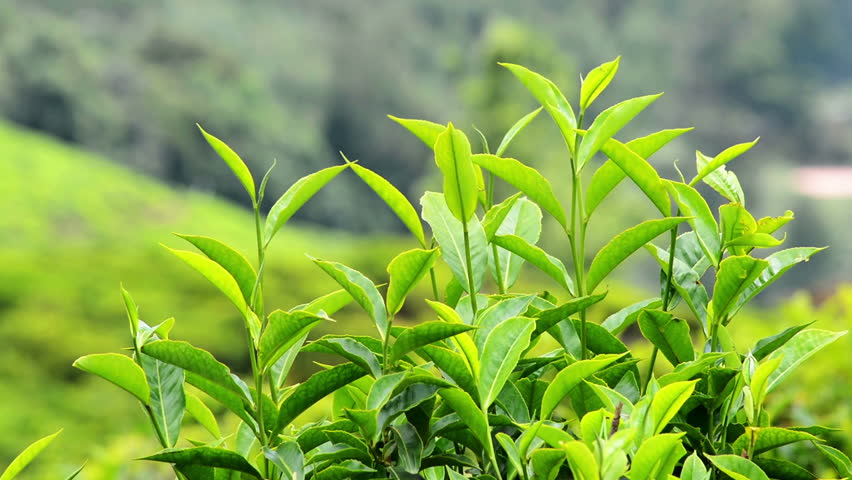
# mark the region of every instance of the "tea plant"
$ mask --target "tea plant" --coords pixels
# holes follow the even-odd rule
[[[801,325],[746,346],[735,345],[727,328],[747,303],[794,266],[822,249],[801,247],[780,250],[762,258],[754,253],[784,243],[775,234],[794,214],[756,219],[746,210],[743,190],[727,163],[749,150],[757,141],[734,146],[711,158],[697,151],[696,174],[690,181],[662,179],[647,158],[690,129],[666,129],[625,143],[615,138],[624,126],[661,95],[644,96],[617,103],[586,123],[586,112],[618,72],[618,59],[593,69],[582,81],[577,112],[552,81],[521,66],[504,64],[543,106],[515,123],[493,154],[482,136],[482,153],[475,153],[466,133],[452,125],[391,117],[430,147],[443,180],[442,191],[424,193],[419,213],[397,189],[378,174],[350,160],[297,180],[276,202],[264,220],[260,210],[269,172],[258,185],[238,155],[214,136],[201,132],[238,178],[253,202],[257,251],[254,264],[223,242],[203,236],[179,235],[202,253],[168,249],[205,277],[233,303],[245,327],[252,376],[244,380],[204,350],[169,338],[174,319],[152,326],[142,321],[131,295],[122,289],[131,333],[131,355],[103,354],[82,357],[74,364],[125,389],[139,400],[163,449],[146,459],[171,464],[178,478],[340,479],[344,478],[451,479],[719,479],[814,478],[806,469],[774,455],[778,446],[809,441],[845,475],[850,475],[850,459],[819,440],[828,427],[775,427],[764,406],[766,397],[802,362],[842,335]],[[296,211],[329,181],[349,168],[387,204],[410,231],[419,247],[398,254],[388,265],[389,282],[385,289],[351,267],[325,259],[311,260],[342,288],[298,307],[269,311],[263,289],[267,246]],[[618,310],[600,325],[586,320],[586,312],[606,296],[606,278],[627,258],[643,249],[660,265],[661,295]],[[617,234],[587,262],[586,233],[598,207],[625,178],[635,183],[661,214]],[[564,141],[570,185],[553,184],[535,169],[504,155],[514,139],[544,109],[556,123]],[[375,324],[377,336],[328,335],[307,343],[310,331],[353,300]],[[414,287],[429,276],[435,320],[408,327],[394,322]],[[300,351],[338,355],[343,363],[323,368],[299,385],[285,385],[289,370]],[[571,268],[537,245],[546,212],[565,235]],[[559,294],[512,291],[526,262],[550,276]],[[653,347],[646,375],[640,375],[638,360],[617,336],[634,323]],[[183,415],[190,415],[216,439],[177,447]],[[198,390],[240,418],[236,432],[224,435]],[[300,415],[327,395],[334,395],[329,420],[307,425],[294,424]],[[715,215],[695,186],[703,182],[729,201]],[[495,200],[495,183],[500,179],[519,191],[506,199]],[[696,331],[672,309],[682,301],[692,314]],[[599,152],[605,159],[584,189],[582,172],[596,165]],[[654,367],[660,356],[674,368],[657,378]],[[446,282],[435,268],[440,260],[453,275]],[[652,243],[667,233],[668,243]]]

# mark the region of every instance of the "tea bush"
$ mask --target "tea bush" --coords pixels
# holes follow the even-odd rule
[[[820,439],[833,430],[815,425],[780,427],[767,410],[765,400],[796,367],[844,334],[797,324],[760,340],[735,342],[728,328],[748,302],[793,267],[822,249],[796,246],[759,257],[756,252],[783,244],[776,232],[793,219],[792,211],[756,220],[749,212],[738,179],[725,165],[750,149],[757,141],[735,145],[713,157],[697,152],[694,178],[662,179],[647,158],[689,129],[667,129],[625,143],[615,139],[620,130],[661,95],[642,96],[617,103],[586,123],[586,112],[618,72],[618,59],[591,70],[582,81],[578,102],[573,106],[550,80],[521,66],[504,64],[543,106],[516,122],[492,153],[483,135],[476,154],[466,133],[452,125],[391,117],[431,148],[443,179],[442,192],[425,192],[419,213],[397,189],[378,174],[350,160],[299,179],[276,202],[265,218],[260,212],[269,172],[258,182],[234,150],[202,129],[202,134],[235,174],[254,205],[256,251],[253,262],[216,238],[180,235],[201,253],[166,248],[212,283],[236,309],[243,321],[252,375],[244,380],[202,348],[170,338],[173,318],[154,325],[141,321],[134,298],[122,288],[131,340],[131,355],[112,353],[83,356],[74,365],[120,386],[139,401],[163,449],[145,458],[170,465],[178,478],[336,479],[340,478],[455,479],[721,479],[814,478],[805,468],[775,454],[787,444],[811,444],[844,476],[849,475],[850,459]],[[409,229],[418,247],[400,253],[387,265],[388,285],[379,285],[351,266],[314,257],[310,260],[342,288],[284,311],[266,295],[264,276],[268,247],[300,206],[347,169],[370,186]],[[596,209],[625,178],[635,183],[661,214],[618,233],[587,262],[586,240]],[[660,296],[625,306],[599,324],[587,313],[606,297],[609,276],[628,256],[649,254],[659,265]],[[559,127],[566,149],[564,177],[553,183],[531,167],[505,155],[512,141],[544,109]],[[353,301],[375,325],[376,336],[347,334],[345,325],[314,341],[305,342],[311,329],[331,323],[336,312]],[[422,281],[431,287],[433,320],[405,327],[394,320],[414,287]],[[311,353],[339,356],[342,363],[327,365],[298,385],[285,384],[297,356]],[[546,214],[565,238],[570,264],[537,247]],[[512,289],[527,262],[551,278],[553,291],[519,292]],[[653,348],[645,374],[639,371],[639,358],[618,337],[634,325]],[[178,447],[183,416],[193,417],[213,438]],[[329,419],[301,426],[298,417],[329,394],[333,399]],[[217,402],[240,420],[234,433],[223,432],[206,401]],[[696,187],[701,181],[728,201],[715,214]],[[519,191],[503,200],[493,198],[498,180]],[[686,305],[694,325],[672,312],[677,304]],[[670,374],[654,375],[657,361],[671,363]],[[583,171],[597,167],[585,188]]]

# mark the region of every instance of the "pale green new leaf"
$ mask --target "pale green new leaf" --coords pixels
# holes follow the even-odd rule
[[[514,235],[495,235],[492,239],[492,243],[522,258],[542,271],[573,295],[574,295],[574,285],[563,263],[558,259],[548,254],[539,247],[532,245],[522,238]]]
[[[299,310],[315,314],[323,312],[328,315],[332,315],[350,303],[353,299],[351,295],[344,289],[340,289],[317,298],[309,303],[300,305],[290,309],[290,313]]]
[[[497,234],[502,236],[507,235],[515,235],[526,240],[531,246],[538,242],[542,227],[542,216],[541,211],[537,205],[525,198],[517,201],[498,229]],[[502,284],[504,288],[509,288],[516,282],[525,259],[499,247],[488,251],[492,276]],[[498,253],[495,262],[494,249]],[[498,261],[499,265],[499,279],[497,269]]]
[[[671,216],[671,207],[668,194],[656,170],[646,160],[622,143],[614,139],[608,139],[599,149],[630,178],[651,201],[664,216]]]
[[[728,200],[745,205],[745,199],[743,190],[735,173],[731,171],[727,171],[724,166],[720,166],[719,168],[702,178],[704,182]],[[711,160],[703,155],[701,152],[696,152],[696,160],[699,170],[710,164]],[[690,182],[690,186],[696,185]]]
[[[463,354],[466,361],[470,373],[472,373],[473,377],[477,377],[479,373],[479,359],[478,350],[472,338],[468,335],[459,335],[452,338]],[[463,322],[459,314],[448,305],[426,299],[427,304],[436,312],[441,319],[448,323],[455,324],[462,324]]]
[[[455,411],[481,444],[489,451],[493,451],[489,430],[488,420],[485,415],[476,404],[472,398],[463,390],[456,388],[446,388],[437,391],[441,398]]]
[[[618,335],[635,322],[637,321],[638,317],[644,309],[653,309],[658,308],[662,305],[660,298],[651,298],[636,303],[624,308],[609,316],[600,325],[614,335]]]
[[[567,460],[575,480],[600,480],[599,471],[600,467],[594,455],[587,445],[580,441],[573,441],[562,444],[562,447],[565,452]]]
[[[681,473],[680,480],[709,480],[712,473],[706,467],[696,452],[694,451],[684,462]]]
[[[717,468],[729,476],[734,480],[769,480],[769,478],[763,470],[751,461],[738,455],[705,455],[713,464]]]
[[[429,250],[414,249],[401,253],[392,260],[387,268],[390,280],[387,292],[387,307],[388,315],[393,316],[402,308],[406,298],[418,283],[430,270],[439,256],[438,248]]]
[[[196,124],[199,129],[209,144],[226,163],[238,179],[242,184],[252,200],[256,204],[256,189],[254,181],[250,171],[243,161],[229,146],[219,139],[208,133],[198,124]]]
[[[398,337],[392,346],[390,354],[392,363],[397,361],[408,353],[421,347],[475,329],[474,326],[457,323],[448,323],[441,321],[435,321],[422,323],[405,330]]]
[[[679,460],[687,453],[682,444],[683,433],[674,434],[670,433],[654,436],[644,441],[639,447],[634,456],[629,475],[629,480],[668,480]]]
[[[735,145],[725,150],[712,159],[710,159],[698,152],[697,158],[698,174],[689,184],[692,186],[696,185],[698,181],[711,174],[724,165],[752,148],[758,142],[759,136],[754,141]],[[745,203],[740,201],[739,203]]]
[[[223,267],[216,262],[205,256],[191,252],[173,249],[164,245],[162,246],[168,250],[206,278],[216,287],[236,306],[240,313],[246,316],[248,312],[248,306],[241,290],[240,286],[231,274]]]
[[[586,378],[592,375],[611,364],[623,356],[619,354],[608,354],[606,355],[599,355],[592,359],[575,362],[560,371],[550,383],[545,391],[541,401],[540,420],[547,420],[553,411],[571,390],[578,385]]]
[[[770,375],[776,371],[780,365],[783,358],[779,356],[768,360],[759,365],[751,376],[749,384],[754,400],[754,406],[758,407],[762,405],[768,388],[768,382]]]
[[[601,64],[590,71],[585,77],[582,82],[580,96],[580,110],[585,111],[592,103],[606,88],[611,82],[617,72],[621,56],[612,61]]]
[[[833,332],[816,329],[808,329],[799,333],[769,356],[770,360],[779,357],[783,358],[780,367],[770,375],[767,393],[773,390],[786,378],[791,374],[794,369],[822,349],[847,333],[846,331],[840,332]]]
[[[185,393],[186,403],[186,412],[218,440],[222,436],[215,416],[206,404],[196,395],[187,392]]]
[[[689,331],[689,327],[686,321],[676,317],[668,312],[656,310],[646,310],[639,315],[638,320],[641,331],[646,338],[660,350],[673,366],[694,360],[695,353]]]
[[[267,326],[260,338],[259,349],[258,365],[262,371],[266,371],[283,355],[312,329],[321,322],[329,319],[306,311],[285,312],[278,309],[269,315]]]
[[[139,327],[139,323],[140,321],[138,307],[128,291],[121,284],[120,288],[127,316],[130,326],[130,331],[133,338],[136,338]]]
[[[89,373],[95,374],[132,394],[145,405],[149,405],[151,396],[144,370],[129,357],[114,353],[94,354],[81,357],[74,362],[73,366]]]
[[[313,258],[314,263],[325,272],[350,294],[353,298],[370,316],[376,325],[382,339],[387,338],[389,325],[388,313],[381,295],[373,282],[360,272],[340,263],[320,260]]]
[[[480,396],[480,404],[483,409],[487,409],[498,395],[517,364],[524,350],[529,346],[530,336],[535,327],[534,321],[523,317],[516,317],[507,320],[494,327],[485,340],[482,351],[478,389]]]
[[[448,208],[455,218],[461,222],[468,222],[474,214],[477,206],[478,184],[473,163],[471,163],[471,149],[469,141],[462,131],[454,128],[451,122],[445,131],[436,138],[435,149],[435,160],[443,175],[443,191]]]
[[[764,217],[757,221],[757,231],[764,233],[773,233],[794,219],[794,212],[788,209],[783,216],[777,217]]]
[[[583,137],[577,152],[577,172],[581,171],[587,162],[600,150],[602,146],[644,109],[663,94],[656,94],[626,100],[606,109],[597,116]]]
[[[251,302],[254,288],[257,279],[257,275],[253,267],[243,255],[224,243],[210,237],[176,234],[176,235],[192,244],[209,258],[224,268],[236,281],[239,286],[244,298],[246,302]]]
[[[388,115],[390,119],[403,126],[418,138],[431,149],[433,150],[438,136],[446,130],[445,126],[430,121],[415,119],[406,119]]]
[[[0,480],[12,480],[48,446],[62,431],[61,429],[53,434],[42,438],[32,443],[11,462],[0,476]]]
[[[423,228],[418,215],[415,209],[404,195],[394,186],[388,181],[378,174],[366,168],[354,163],[349,163],[350,168],[388,205],[391,209],[421,244],[425,249],[427,245]]]
[[[532,122],[544,107],[539,107],[539,108],[529,113],[516,122],[506,133],[503,138],[495,153],[498,156],[502,156],[503,154],[517,135]]]
[[[492,155],[482,154],[472,155],[472,161],[515,187],[556,219],[564,229],[568,229],[567,217],[563,208],[554,193],[551,183],[535,169],[527,166],[514,158],[503,158]]]
[[[753,283],[769,265],[768,261],[747,256],[731,256],[721,261],[717,273],[717,277],[711,302],[712,309],[715,319],[724,319],[736,305],[739,298]]]
[[[493,207],[487,211],[482,221],[482,227],[486,235],[486,239],[490,242],[492,238],[497,232],[503,222],[512,210],[516,202],[522,197],[523,193],[518,192]]]
[[[713,266],[718,266],[721,256],[721,236],[719,227],[706,201],[697,190],[688,185],[679,182],[663,181],[669,190],[683,215],[690,217],[689,222],[691,226],[696,233],[699,243]]]
[[[617,266],[637,250],[661,234],[675,227],[687,218],[681,217],[671,217],[663,219],[645,221],[617,235],[597,253],[591,264],[586,279],[587,291],[592,292],[605,277]]]
[[[502,432],[498,432],[495,436],[498,442],[503,448],[507,455],[507,457],[512,466],[518,474],[523,471],[525,462],[521,459],[521,455],[517,445],[515,443],[510,436]]]
[[[274,204],[267,215],[264,230],[264,244],[268,245],[278,230],[312,197],[329,182],[350,165],[339,165],[320,170],[301,178],[291,185],[285,192]]]
[[[653,426],[651,432],[654,435],[660,433],[676,414],[693,393],[697,380],[693,381],[675,382],[660,389],[653,397],[650,408],[650,414],[653,421]]]

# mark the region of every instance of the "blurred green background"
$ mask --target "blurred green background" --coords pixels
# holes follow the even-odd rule
[[[390,114],[479,127],[494,145],[515,120],[537,106],[520,84],[495,62],[521,63],[553,79],[573,99],[581,73],[622,54],[620,75],[598,103],[601,107],[635,95],[667,93],[622,135],[626,139],[664,128],[697,127],[654,158],[665,177],[675,178],[674,161],[689,176],[696,148],[711,156],[732,144],[762,137],[758,146],[732,166],[744,184],[750,209],[759,217],[794,210],[798,219],[787,227],[788,245],[832,246],[773,286],[733,331],[744,345],[787,327],[817,319],[819,328],[842,330],[852,327],[852,268],[852,186],[834,196],[804,193],[802,167],[850,167],[852,115],[852,9],[846,0],[597,1],[535,0],[302,1],[154,0],[6,0],[0,3],[0,432],[0,466],[31,441],[65,426],[65,433],[28,473],[30,478],[56,477],[89,459],[83,479],[168,478],[166,471],[132,460],[156,449],[140,412],[129,397],[69,366],[81,354],[121,350],[127,343],[119,281],[132,292],[149,324],[176,316],[175,336],[209,349],[238,370],[246,369],[240,325],[224,301],[199,277],[169,256],[158,244],[181,245],[171,232],[211,235],[251,252],[253,230],[242,188],[195,130],[196,121],[233,146],[258,176],[277,158],[266,207],[300,175],[340,162],[339,151],[386,176],[415,202],[424,188],[439,188],[428,149],[384,115]],[[401,235],[402,225],[354,175],[346,173],[313,199],[275,242],[268,294],[269,306],[287,308],[328,292],[334,287],[303,254],[349,263],[380,283],[386,279],[385,266],[396,252],[416,245]],[[770,400],[777,419],[788,424],[818,423],[852,429],[850,335],[817,357]],[[514,144],[508,153],[551,174],[558,193],[567,197],[560,137],[543,115]],[[591,252],[611,235],[651,213],[637,190],[626,184],[603,207],[607,221],[592,225]],[[657,276],[652,264],[635,258],[596,315],[601,318],[628,302],[654,294]],[[355,309],[339,314],[337,328],[370,331]],[[566,247],[546,231],[542,242],[550,252],[565,257]],[[409,301],[404,314],[410,321],[427,315],[421,302]],[[852,435],[835,435],[834,443],[849,452]],[[541,288],[545,283],[530,272],[525,287]],[[804,463],[813,457],[807,450],[793,453]],[[305,372],[314,358],[305,357],[298,371]]]

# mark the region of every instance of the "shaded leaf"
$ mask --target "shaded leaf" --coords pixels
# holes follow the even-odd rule
[[[276,434],[282,430],[308,408],[324,397],[338,389],[364,376],[367,372],[353,363],[346,363],[315,373],[303,383],[296,387],[292,393],[285,399],[281,405],[274,434]]]
[[[164,447],[174,447],[178,440],[181,424],[186,407],[186,401],[184,393],[184,373],[181,368],[165,363],[147,355],[143,354],[138,358],[145,373],[150,390],[150,406],[153,420],[162,439],[165,443]]]
[[[514,235],[496,235],[492,238],[492,242],[502,248],[509,251],[532,264],[546,274],[573,295],[574,289],[574,285],[563,263],[558,259],[548,254],[540,248],[531,244],[522,238]]]
[[[245,473],[259,479],[261,478],[260,473],[240,454],[226,449],[203,446],[183,449],[167,449],[153,455],[141,458],[145,460],[170,463],[177,465],[198,465],[235,471]]]
[[[657,310],[646,310],[639,315],[638,322],[643,335],[654,344],[673,366],[694,360],[695,354],[689,332],[689,327],[686,321],[675,317],[670,313]]]
[[[395,362],[402,358],[406,354],[421,347],[459,334],[477,328],[473,326],[462,324],[447,323],[442,321],[434,321],[420,324],[405,330],[396,340],[391,349],[391,361]]]

